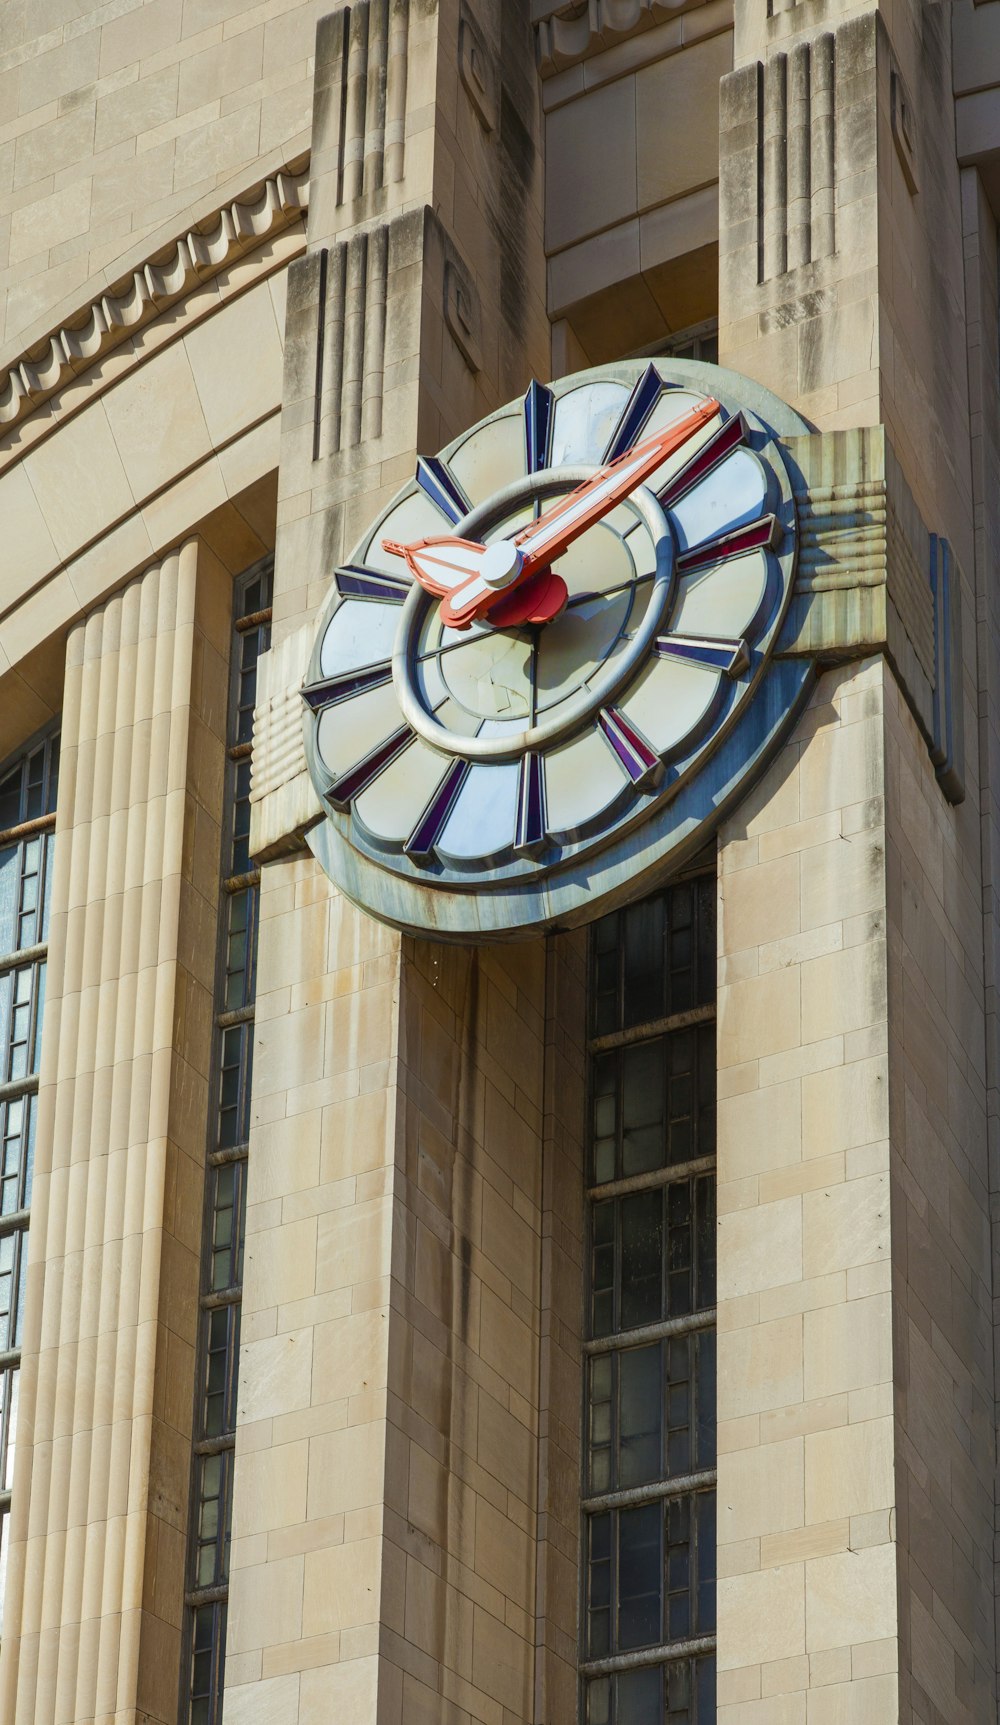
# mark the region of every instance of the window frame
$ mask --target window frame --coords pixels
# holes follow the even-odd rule
[[[16,945],[0,954],[0,986],[17,971],[32,970],[24,1072],[16,1077],[6,1077],[6,1066],[13,1048],[14,991],[12,986],[9,1018],[0,1048],[0,1114],[3,1128],[0,1138],[0,1175],[6,1167],[6,1147],[13,1137],[7,1132],[10,1104],[23,1100],[27,1105],[18,1139],[16,1207],[0,1215],[0,1251],[8,1240],[13,1240],[10,1307],[0,1327],[0,1494],[0,1619],[3,1612],[16,1435],[31,1212],[31,1183],[41,1069],[46,970],[61,757],[62,714],[58,714],[29,737],[0,764],[0,784],[21,765],[18,820],[0,830],[0,851],[40,841],[34,934],[41,937],[25,946]],[[25,764],[40,750],[44,751],[40,795],[43,811],[33,816],[23,807],[32,782],[23,778]],[[20,904],[25,878],[23,849],[16,882],[18,903],[12,910],[12,938],[19,942],[23,915]]]
[[[688,1683],[692,1697],[715,1684],[705,1658],[716,1654],[714,1535],[708,1584],[712,1589],[711,1630],[702,1631],[694,1621],[691,1634],[669,1638],[670,1599],[666,1555],[671,1503],[685,1502],[694,1513],[712,1496],[711,1527],[715,1526],[716,1457],[713,1437],[711,1465],[698,1465],[699,1384],[694,1356],[697,1336],[713,1337],[708,1353],[714,1368],[717,1302],[714,1280],[715,1202],[711,1201],[711,1304],[698,1306],[695,1195],[706,1174],[715,1177],[717,1162],[713,1120],[709,1152],[700,1154],[695,1123],[692,1157],[635,1174],[624,1174],[621,1161],[623,1080],[621,1059],[617,1062],[614,1178],[599,1181],[594,1161],[597,1078],[602,1056],[643,1043],[666,1042],[672,1035],[717,1022],[717,994],[714,938],[710,977],[701,972],[709,965],[698,921],[716,890],[715,853],[674,877],[650,899],[665,898],[678,886],[693,887],[691,981],[692,1002],[680,1010],[631,1025],[627,1019],[624,922],[616,930],[617,975],[614,987],[614,1030],[587,1035],[588,1111],[585,1177],[586,1214],[584,1236],[584,1340],[582,1345],[579,1624],[579,1720],[587,1725],[592,1685],[606,1679],[607,1719],[616,1720],[618,1678],[631,1672],[659,1671],[661,1712],[670,1680]],[[613,1578],[620,1555],[618,1528],[623,1511],[659,1504],[659,1580],[660,1640],[635,1647],[619,1647],[616,1619],[622,1600]],[[620,1392],[615,1394],[625,1354],[657,1342],[661,1346],[659,1436],[662,1472],[637,1484],[623,1484],[615,1470],[619,1455]],[[652,1321],[619,1328],[624,1255],[619,1245],[622,1200],[659,1189],[664,1193],[660,1236],[660,1317]],[[691,1310],[668,1317],[667,1189],[686,1181],[691,1185]],[[667,1350],[673,1338],[691,1338],[688,1398],[689,1466],[682,1472],[670,1473]],[[594,1333],[594,1225],[598,1205],[615,1202],[611,1330]],[[608,1515],[608,1650],[598,1654],[591,1652],[591,1532],[597,1516]],[[610,1357],[608,1489],[596,1490],[592,1480],[591,1384],[595,1359]],[[596,1032],[598,923],[591,929],[588,962],[588,1031]],[[691,1544],[696,1556],[689,1566],[688,1592],[692,1614],[699,1587],[697,1545]],[[669,1106],[663,1110],[664,1158],[668,1155]],[[715,1373],[712,1369],[709,1399],[714,1433]],[[667,981],[663,982],[662,1003],[669,1005]],[[697,1122],[699,1102],[693,1099],[692,1121]],[[670,936],[664,908],[664,936]],[[611,914],[624,919],[629,909]]]
[[[270,645],[271,604],[245,611],[245,596],[258,581],[273,595],[273,554],[266,555],[234,581],[224,749],[225,775],[222,809],[209,1091],[194,1388],[179,1716],[187,1725],[198,1702],[207,1702],[206,1725],[222,1725],[240,1335],[252,1057],[261,870],[237,854],[247,813],[241,792],[252,758],[252,723],[247,727],[244,715],[254,704],[242,698],[246,637],[257,629],[260,642],[253,669],[255,680],[260,658]],[[227,1310],[227,1342],[223,1351],[222,1431],[207,1432],[212,1355],[212,1325],[218,1311]],[[238,1005],[229,1006],[233,928],[230,915],[236,897],[246,894],[242,999]],[[203,1536],[203,1474],[214,1458],[220,1458],[219,1518],[213,1541]],[[217,1185],[229,1176],[233,1179],[232,1228],[228,1246],[216,1247]],[[225,1070],[237,1071],[237,1131],[230,1142],[223,1133]],[[205,1582],[199,1578],[200,1554],[214,1544],[213,1577]],[[238,1065],[227,1068],[224,1051],[238,1029],[240,1045]],[[214,1272],[217,1255],[229,1251],[229,1272],[217,1287]],[[198,1646],[199,1624],[207,1612],[212,1618],[208,1645]],[[207,1654],[209,1671],[208,1692],[194,1688]],[[248,864],[233,872],[237,860]]]

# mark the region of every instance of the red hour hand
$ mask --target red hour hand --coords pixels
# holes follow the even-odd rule
[[[488,546],[450,536],[433,537],[406,545],[386,540],[383,549],[404,559],[416,579],[431,593],[442,598],[441,617],[446,626],[461,629],[493,608],[503,597],[549,568],[587,529],[608,514],[719,412],[719,403],[710,397],[661,431],[635,445],[552,506],[513,539],[496,540]]]

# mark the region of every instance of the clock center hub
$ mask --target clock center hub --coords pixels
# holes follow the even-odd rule
[[[493,590],[501,590],[511,585],[517,578],[524,564],[523,555],[512,541],[504,539],[496,541],[489,545],[482,560],[480,572],[484,582]]]

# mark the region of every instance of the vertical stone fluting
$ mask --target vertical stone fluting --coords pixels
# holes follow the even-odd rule
[[[329,89],[333,111],[337,175],[336,204],[349,205],[400,180],[403,174],[410,0],[356,0],[323,25],[336,33]]]
[[[784,273],[787,266],[788,163],[787,154],[787,56],[779,53],[765,65],[762,98],[764,201],[763,255],[763,280]]]
[[[818,259],[829,257],[836,250],[835,185],[834,36],[827,31],[812,43],[810,53],[810,146],[811,255]]]
[[[811,252],[811,219],[810,196],[811,166],[810,95],[810,49],[807,43],[797,43],[788,57],[787,130],[787,267],[793,269],[810,260]]]
[[[47,1007],[25,1333],[22,1430],[32,1434],[18,1449],[0,1689],[0,1714],[13,1725],[115,1718],[171,1719],[179,1658],[199,1229],[197,1217],[207,1085],[205,1063],[211,978],[205,935],[217,886],[218,798],[225,661],[210,591],[221,570],[197,584],[199,554],[193,542],[154,566],[71,630],[68,643]]]

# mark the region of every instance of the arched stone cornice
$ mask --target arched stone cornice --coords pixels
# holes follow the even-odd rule
[[[308,207],[309,157],[301,156],[174,240],[82,309],[79,316],[58,326],[0,375],[0,432],[22,420],[75,376],[85,370],[196,286],[218,275],[245,254],[299,220]]]

